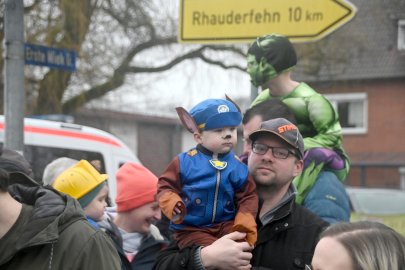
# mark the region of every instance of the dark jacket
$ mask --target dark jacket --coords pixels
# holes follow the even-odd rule
[[[70,197],[59,193],[50,188],[34,187],[27,187],[20,185],[13,185],[9,187],[11,196],[23,203],[22,210],[15,224],[0,240],[0,269],[5,270],[31,269],[40,270],[44,269],[63,270],[89,269],[106,270],[120,270],[120,261],[117,253],[110,239],[100,230],[96,230],[88,223],[78,202]]]
[[[113,222],[109,221],[107,227],[105,222],[101,223],[100,225],[111,238],[113,241],[116,249],[121,259],[122,265],[122,270],[146,270],[151,269],[154,263],[159,252],[168,245],[168,241],[160,234],[159,230],[155,227],[151,229],[152,233],[146,235],[142,238],[141,243],[139,249],[137,253],[131,262],[128,259],[123,249],[123,242],[120,232],[118,228]]]
[[[289,203],[285,204],[277,210],[271,222],[263,226],[258,218],[258,241],[253,251],[253,259],[250,261],[253,267],[259,269],[286,270],[304,269],[305,264],[310,264],[312,259],[313,254],[319,235],[328,224],[317,216],[305,208],[299,205],[292,199]]]
[[[293,196],[289,202],[285,204],[276,211],[274,217],[271,222],[263,226],[258,218],[258,241],[253,251],[253,258],[251,262],[253,269],[262,270],[270,269],[275,270],[287,270],[304,269],[305,264],[310,264],[318,237],[320,233],[328,224],[310,211],[295,203]],[[198,246],[193,246],[185,248],[180,251],[174,242],[170,247],[160,253],[153,269],[203,269],[198,261]]]

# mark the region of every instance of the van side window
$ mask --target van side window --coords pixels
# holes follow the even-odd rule
[[[25,145],[24,150],[24,155],[27,160],[31,164],[34,174],[35,181],[42,182],[42,177],[44,169],[49,163],[56,159],[60,157],[67,157],[78,160],[84,159],[92,163],[95,168],[101,173],[106,173],[105,164],[105,160],[102,153],[79,150],[60,148],[37,146]]]

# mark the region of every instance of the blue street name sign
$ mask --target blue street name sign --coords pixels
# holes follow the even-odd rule
[[[61,49],[25,43],[25,63],[31,65],[46,66],[52,68],[56,68],[65,70],[70,71],[76,71],[76,51],[72,50]]]

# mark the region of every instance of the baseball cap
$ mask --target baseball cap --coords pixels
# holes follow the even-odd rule
[[[252,84],[258,87],[263,84],[295,66],[297,63],[297,56],[294,48],[291,42],[284,35],[272,34],[257,38],[257,40],[251,44],[248,50],[248,54],[247,58],[248,62],[248,66],[247,71],[251,78]]]
[[[242,118],[241,114],[237,107],[230,101],[222,99],[208,99],[202,102],[201,102],[195,106],[190,110],[190,114],[193,118],[199,130],[209,130],[221,128],[231,126],[231,127],[240,125]]]
[[[260,134],[269,133],[273,134],[277,136],[283,140],[296,149],[296,151],[300,158],[302,159],[304,155],[304,143],[303,138],[299,131],[297,127],[289,121],[283,118],[275,118],[277,119],[272,119],[261,123],[261,127],[257,130],[250,133],[249,138],[250,140],[255,141]]]

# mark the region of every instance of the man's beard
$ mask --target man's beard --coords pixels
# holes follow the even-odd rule
[[[267,191],[276,189],[278,185],[273,181],[269,181],[264,183],[262,182],[256,182],[255,180],[256,186],[257,191]]]

